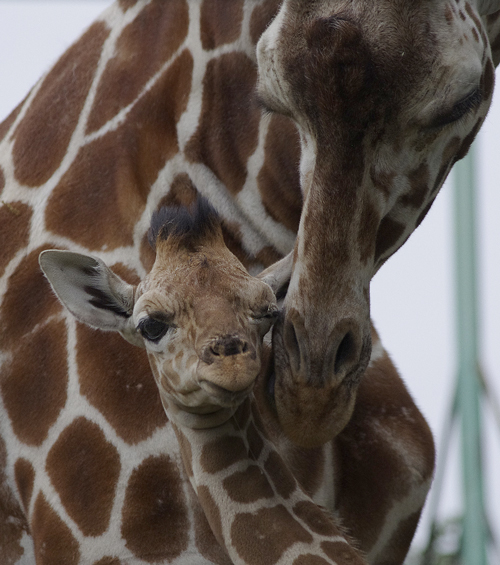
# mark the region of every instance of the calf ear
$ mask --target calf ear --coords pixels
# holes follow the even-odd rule
[[[286,256],[263,271],[258,276],[258,278],[270,286],[278,300],[285,297],[291,277],[293,268],[293,251]]]
[[[103,330],[124,332],[128,333],[134,302],[134,287],[121,279],[110,270],[102,260],[92,257],[67,251],[49,250],[41,253],[39,257],[39,262],[42,270],[49,281],[56,295],[66,308],[80,321],[90,326]]]

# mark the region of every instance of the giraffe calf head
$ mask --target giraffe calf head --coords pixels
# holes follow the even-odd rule
[[[40,257],[40,264],[58,298],[78,320],[98,329],[117,331],[130,342],[146,349],[161,397],[169,416],[181,425],[197,428],[217,426],[227,420],[250,392],[261,369],[262,343],[278,312],[274,293],[268,284],[250,275],[225,245],[219,220],[215,212],[206,201],[200,200],[191,212],[184,208],[162,209],[154,215],[149,234],[150,242],[156,250],[156,260],[150,273],[135,287],[124,282],[99,259],[66,251],[44,251]]]

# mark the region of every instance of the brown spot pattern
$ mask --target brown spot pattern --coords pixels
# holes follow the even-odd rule
[[[25,516],[14,494],[8,485],[5,471],[7,456],[5,443],[0,436],[0,558],[5,565],[14,565],[18,563],[24,552],[20,542],[24,533],[29,533],[29,527]]]
[[[25,459],[21,458],[16,461],[14,468],[15,478],[25,512],[28,513],[34,484],[35,472],[30,462]]]
[[[277,562],[283,553],[296,542],[311,543],[313,538],[291,515],[282,504],[275,507],[262,509],[252,514],[246,513],[237,515],[231,527],[231,539],[242,560],[249,565],[261,565],[265,563],[271,565]]]
[[[271,452],[265,463],[264,468],[270,477],[277,492],[282,498],[286,499],[293,493],[296,488],[296,483],[294,478],[291,474],[281,458],[276,452]]]
[[[491,59],[488,59],[485,66],[481,79],[481,83],[480,85],[483,97],[484,100],[488,100],[492,94],[495,81],[495,71]]]
[[[408,174],[408,178],[410,185],[410,192],[399,197],[398,204],[416,209],[420,209],[424,203],[429,191],[429,176],[430,178],[428,163],[421,163],[418,168]]]
[[[216,504],[208,488],[202,485],[198,487],[197,492],[198,499],[203,509],[205,515],[216,538],[222,547],[224,544],[224,540],[222,532],[222,525],[219,507]]]
[[[243,16],[243,0],[234,0],[230,2],[226,0],[204,0],[201,7],[200,24],[200,36],[203,49],[208,50],[212,50],[222,45],[234,42],[240,35]]]
[[[95,423],[80,417],[70,424],[61,434],[47,456],[46,467],[52,483],[57,491],[66,510],[79,527],[85,536],[97,536],[102,534],[108,526],[117,483],[120,471],[120,457],[115,447],[106,440],[103,433]]]
[[[64,322],[51,322],[33,334],[22,340],[18,347],[14,350],[12,360],[5,366],[0,386],[6,409],[12,424],[14,431],[20,440],[30,445],[41,445],[47,436],[49,429],[56,420],[66,401],[67,373],[66,329]]]
[[[223,486],[227,493],[234,501],[242,503],[251,503],[264,498],[273,498],[274,492],[266,476],[262,471],[258,465],[249,465],[245,471],[237,472],[223,480]]]
[[[32,216],[32,211],[30,207],[20,202],[11,202],[8,206],[0,204],[0,277],[9,263],[18,251],[28,243],[30,224]],[[0,186],[2,179],[2,172],[0,168]]]
[[[133,245],[133,230],[143,210],[151,186],[166,161],[178,152],[176,124],[186,106],[191,85],[192,55],[185,50],[172,64],[168,70],[130,112],[125,123],[115,130],[83,147],[76,159],[53,192],[48,204],[46,219],[48,229],[80,243],[89,249],[113,248]]]
[[[407,226],[396,221],[389,217],[385,217],[380,224],[376,239],[375,254],[375,261],[376,261],[399,241]]]
[[[300,143],[296,127],[291,120],[285,117],[276,115],[271,118],[265,144],[265,160],[257,178],[258,186],[262,202],[268,214],[275,220],[297,233],[302,207],[302,197],[299,174],[300,154]]]
[[[145,352],[126,343],[120,335],[111,332],[103,333],[93,330],[79,323],[77,329],[77,344],[76,357],[79,369],[81,392],[106,418],[121,438],[130,444],[135,444],[148,438],[158,428],[164,425],[167,421]]]
[[[104,23],[95,23],[61,58],[47,76],[15,133],[16,139],[13,151],[13,159],[16,177],[20,183],[33,187],[39,186],[47,181],[57,169],[66,153],[67,147],[76,126],[90,87],[101,52],[102,45],[109,34],[109,30]]]
[[[121,109],[134,102],[149,79],[151,79],[180,47],[187,34],[189,21],[188,16],[188,8],[186,0],[152,0],[123,31],[117,42],[115,55],[108,63],[99,83],[94,104],[87,125],[87,133],[97,130],[103,126],[116,115]]]
[[[208,443],[203,447],[200,459],[200,462],[205,472],[212,474],[217,473],[226,468],[239,461],[247,458],[247,451],[244,443],[241,438],[232,436],[226,436]]]
[[[108,556],[104,557],[98,561],[94,562],[94,564],[92,565],[121,565],[121,563],[120,559],[116,557],[115,557]]]
[[[233,195],[239,192],[243,186],[247,175],[246,163],[257,146],[260,114],[253,102],[256,74],[255,64],[243,53],[229,53],[212,60],[208,63],[203,83],[203,96],[200,125],[186,147],[186,156],[193,162],[201,162],[210,168]]]
[[[24,258],[9,279],[9,285],[5,294],[0,314],[0,326],[2,330],[3,347],[10,347],[18,344],[21,338],[32,331],[34,327],[44,321],[48,316],[56,314],[62,307],[52,292],[48,283],[39,267],[38,256],[46,247],[40,247]],[[28,208],[23,208],[28,216]],[[20,206],[18,210],[24,210]]]
[[[326,541],[321,544],[321,547],[327,556],[331,558],[334,562],[348,565],[353,563],[353,565],[362,563],[362,562],[358,554],[350,547],[346,543],[340,542],[330,542]]]
[[[161,200],[156,209],[166,206],[184,206],[189,207],[198,198],[199,194],[193,182],[187,173],[179,173],[174,178],[166,195]]]
[[[172,561],[188,547],[189,524],[185,498],[183,492],[181,477],[174,462],[167,455],[157,457],[149,457],[132,473],[126,492],[122,518],[122,535],[126,542],[126,546],[139,558],[149,562],[155,562],[164,560]]]
[[[331,518],[319,507],[310,501],[303,501],[296,504],[293,508],[295,515],[308,525],[308,527],[314,532],[324,536],[332,536],[340,534],[334,525]]]
[[[281,4],[281,0],[267,0],[267,1],[255,7],[252,13],[250,23],[250,33],[253,44],[256,44],[265,30],[276,15]]]
[[[42,493],[40,493],[35,503],[32,522],[32,533],[34,541],[36,563],[42,565],[75,565],[79,563],[80,557],[79,545],[68,527],[56,513],[46,500]]]

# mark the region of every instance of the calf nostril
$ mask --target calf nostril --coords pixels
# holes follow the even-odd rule
[[[249,351],[249,346],[248,342],[244,341],[239,338],[233,337],[228,336],[217,339],[209,348],[210,353],[214,356],[221,357],[226,357],[240,354],[245,353]]]
[[[336,353],[334,365],[334,372],[337,374],[344,369],[345,365],[346,365],[355,360],[356,352],[356,342],[353,334],[349,331],[343,338],[338,347]]]

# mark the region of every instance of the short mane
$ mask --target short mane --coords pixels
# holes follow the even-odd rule
[[[197,244],[204,238],[216,233],[220,226],[220,217],[208,200],[200,196],[189,208],[185,206],[169,206],[161,208],[153,214],[149,231],[148,232],[148,240],[152,248],[156,250],[156,244],[159,238],[166,241],[169,237],[177,237],[182,244],[192,246]]]

